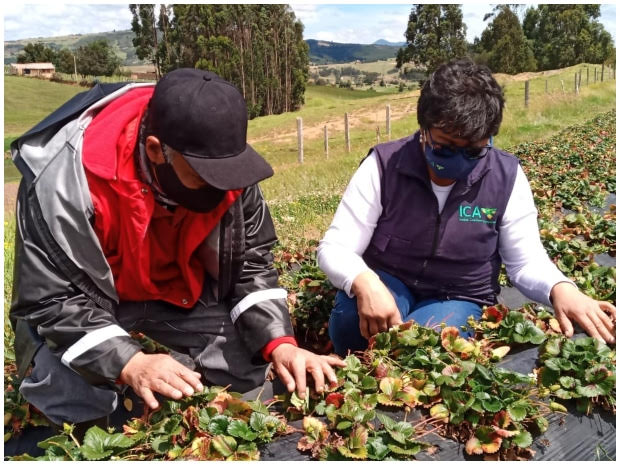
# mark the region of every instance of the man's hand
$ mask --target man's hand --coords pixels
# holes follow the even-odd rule
[[[566,282],[560,282],[551,289],[551,300],[557,317],[564,334],[570,338],[573,334],[573,327],[571,320],[577,322],[589,336],[604,340],[608,343],[615,343],[615,326],[616,310],[614,306],[608,302],[595,300],[580,292],[573,284]]]
[[[306,372],[310,373],[314,380],[314,387],[317,392],[323,392],[326,378],[329,384],[337,384],[337,377],[332,367],[337,366],[342,367],[346,366],[345,362],[333,356],[321,356],[295,346],[291,344],[283,343],[276,347],[271,354],[272,361],[277,374],[286,386],[288,391],[293,392],[297,387],[297,395],[301,398],[305,398],[306,384]]]
[[[384,332],[394,325],[401,324],[402,322],[401,316],[393,296],[386,286],[374,272],[369,271],[358,274],[353,283],[351,289],[357,298],[357,304],[360,323],[360,332],[363,337],[367,339],[379,332]]]
[[[119,380],[132,387],[136,394],[140,396],[152,410],[160,406],[154,396],[154,391],[170,398],[179,400],[184,396],[190,396],[198,391],[202,391],[203,387],[199,380],[200,374],[189,369],[166,354],[145,354],[139,351],[130,359],[121,372]]]

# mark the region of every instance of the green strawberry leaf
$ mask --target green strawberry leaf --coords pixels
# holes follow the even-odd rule
[[[212,448],[216,450],[219,454],[226,458],[232,456],[235,452],[237,448],[237,443],[235,439],[230,436],[218,435],[213,437],[210,444]]]
[[[215,415],[209,422],[207,428],[208,432],[214,435],[222,435],[226,433],[230,422],[230,417],[223,415]]]
[[[80,449],[85,458],[89,460],[100,460],[120,451],[130,448],[134,443],[131,439],[119,433],[111,434],[96,426],[89,429],[85,434],[83,443]]]
[[[241,420],[237,419],[231,421],[227,427],[227,431],[229,435],[249,441],[254,441],[257,437],[257,433],[253,432],[248,425],[248,424]]]
[[[521,432],[512,438],[512,442],[518,446],[518,447],[525,448],[530,447],[533,441],[532,436],[529,432],[525,431],[521,431]]]
[[[361,385],[362,389],[366,391],[373,391],[373,392],[377,390],[377,381],[374,377],[368,376],[364,376],[366,377],[362,378]]]
[[[381,437],[376,436],[368,440],[367,446],[368,454],[368,458],[372,460],[384,460],[386,456],[390,453],[390,450]]]
[[[577,381],[575,378],[568,376],[561,376],[559,379],[560,384],[566,389],[572,389],[576,387],[577,385]]]
[[[528,403],[526,402],[519,401],[507,406],[507,410],[510,416],[513,421],[518,422],[522,421],[526,417],[527,413]]]
[[[497,398],[490,398],[492,399],[488,399],[482,400],[482,405],[485,410],[489,412],[494,413],[499,411],[503,408],[503,404],[501,400]]]
[[[173,446],[170,437],[161,435],[156,437],[152,440],[150,445],[153,450],[159,454],[164,454],[168,452]]]
[[[396,441],[402,444],[406,444],[415,431],[414,427],[410,423],[406,422],[399,422],[392,428],[386,428],[390,436]]]
[[[600,395],[604,395],[606,394],[605,390],[601,388],[598,384],[589,384],[582,386],[578,386],[576,389],[576,393],[584,397],[596,397]]]
[[[406,448],[398,445],[392,444],[388,444],[389,450],[396,454],[404,456],[408,458],[413,456],[419,453],[422,449],[422,445],[415,443],[413,444],[408,444]]]
[[[354,424],[350,421],[347,420],[339,422],[336,426],[336,429],[339,430],[345,430],[351,427]]]

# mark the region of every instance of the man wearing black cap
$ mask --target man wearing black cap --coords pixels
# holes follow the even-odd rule
[[[32,363],[33,367],[19,391],[55,424],[91,422],[115,411],[119,392],[129,385],[151,408],[157,408],[156,393],[177,399],[202,389],[202,381],[244,392],[263,384],[270,361],[289,391],[306,392],[306,371],[311,373],[316,390],[336,380],[333,367],[344,365],[339,359],[318,356],[297,347],[287,310],[285,289],[279,288],[270,250],[276,240],[273,223],[257,183],[274,174],[267,162],[246,143],[247,113],[244,99],[234,86],[212,73],[191,69],[171,71],[157,84],[100,85],[70,101],[12,144],[13,159],[24,176],[18,194],[14,289],[10,315],[14,329],[17,363],[21,377]],[[171,348],[171,354],[145,354],[127,331],[140,331]]]

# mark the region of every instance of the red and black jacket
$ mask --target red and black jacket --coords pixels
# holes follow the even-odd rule
[[[68,366],[93,384],[114,384],[125,364],[141,347],[120,327],[115,317],[119,299],[114,287],[114,279],[94,230],[95,216],[81,159],[84,132],[95,113],[112,101],[139,84],[120,85],[100,85],[75,97],[11,145],[13,159],[23,176],[18,193],[13,292],[10,317],[15,333],[16,358],[20,374],[24,373],[39,345],[44,343]],[[286,303],[286,292],[278,287],[271,249],[276,240],[273,223],[259,186],[247,187],[224,215],[213,233],[218,237],[210,242],[217,245],[209,259],[217,261],[218,304],[228,308],[236,328],[257,363],[264,363],[261,351],[277,338],[294,336]]]

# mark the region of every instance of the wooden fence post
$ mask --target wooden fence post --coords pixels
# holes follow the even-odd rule
[[[329,156],[328,136],[328,128],[326,124],[324,127],[324,149],[326,158],[330,157]]]
[[[582,83],[581,85],[582,79],[582,69],[579,70],[578,85],[579,89],[581,89]]]
[[[349,122],[348,113],[345,113],[345,140],[346,148],[347,152],[350,152],[350,139],[349,126]]]
[[[586,86],[590,85],[589,84],[589,67],[587,67],[586,70]]]
[[[563,80],[559,80],[561,81],[561,85],[563,94],[565,94],[565,89],[564,85]]]
[[[529,103],[529,80],[525,81],[525,107],[528,107]]]
[[[597,82],[598,80],[597,72],[597,68],[595,68],[594,71],[594,82]]]
[[[546,78],[545,83],[545,94],[548,94],[548,81]]]
[[[386,104],[386,132],[387,140],[391,140],[391,120],[390,122],[391,114],[391,109],[390,104]]]
[[[303,150],[303,128],[302,119],[301,117],[297,117],[297,121],[298,149],[298,161],[301,165],[303,162],[304,157]]]
[[[604,63],[602,63],[601,70],[601,82],[605,81],[604,80]]]
[[[580,94],[579,93],[578,84],[578,73],[575,73],[574,78],[574,90],[576,95]]]

